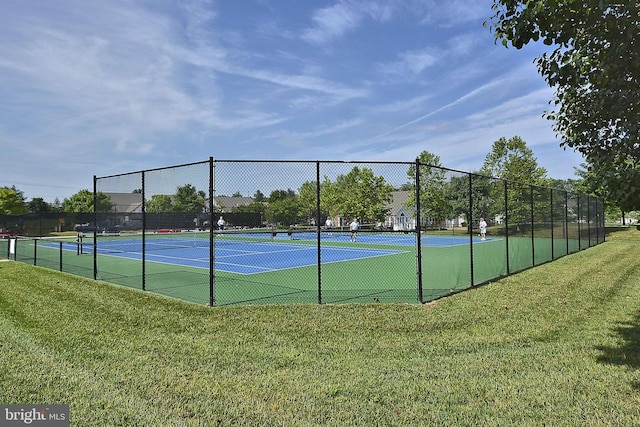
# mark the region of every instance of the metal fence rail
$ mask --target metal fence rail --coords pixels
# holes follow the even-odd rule
[[[604,241],[604,204],[600,198],[447,169],[414,162],[260,161],[214,160],[151,170],[94,178],[95,211],[90,218],[80,217],[86,228],[73,239],[55,241],[50,239],[16,240],[0,248],[9,258],[211,306],[252,303],[426,302],[583,250]],[[55,227],[55,219],[22,218],[32,229],[37,220]],[[479,235],[481,217],[487,222],[486,240]],[[359,231],[353,235],[349,227],[354,218],[359,218]]]

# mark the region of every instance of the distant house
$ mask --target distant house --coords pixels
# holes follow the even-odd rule
[[[214,207],[221,212],[226,213],[231,212],[235,208],[252,204],[254,202],[253,198],[249,197],[236,197],[222,196],[218,196],[214,198]]]
[[[394,191],[392,194],[392,201],[387,206],[389,213],[385,220],[384,226],[388,229],[399,231],[415,229],[416,223],[415,212],[411,209],[407,208],[407,203],[410,197],[410,191]]]
[[[112,205],[112,209],[113,217],[110,215],[105,219],[109,224],[120,227],[127,228],[140,228],[142,225],[142,208],[143,202],[141,193],[103,193],[110,198]]]
[[[103,193],[108,196],[112,204],[112,211],[118,213],[142,213],[142,193]]]
[[[414,209],[406,207],[410,198],[411,191],[395,191],[392,193],[393,201],[387,205],[389,212],[384,224],[386,228],[398,231],[413,230],[416,228],[416,219]],[[465,224],[465,215],[460,215],[454,218],[448,218],[443,221],[436,222],[433,218],[422,218],[421,226],[443,226],[448,228],[461,227]]]

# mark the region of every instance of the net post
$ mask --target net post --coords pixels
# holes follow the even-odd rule
[[[61,240],[59,243],[59,271],[63,272],[63,243]]]

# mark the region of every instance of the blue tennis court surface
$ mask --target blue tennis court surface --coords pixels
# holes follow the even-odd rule
[[[317,265],[318,259],[318,249],[316,244],[317,232],[300,232],[292,234],[285,232],[274,234],[238,233],[218,235],[214,241],[215,247],[215,270],[241,274],[251,274]],[[351,233],[339,232],[321,232],[321,263],[332,263],[392,255],[407,252],[396,247],[401,246],[411,247],[416,245],[415,233],[359,233],[356,241],[351,241]],[[145,240],[145,261],[199,268],[209,268],[210,262],[208,234],[181,233],[174,236],[149,235]],[[140,235],[136,237],[129,236],[106,238],[98,238],[98,255],[109,256],[137,260],[142,260],[142,239]],[[446,236],[422,235],[421,244],[425,246],[442,248],[469,244],[469,236]],[[91,256],[93,249],[92,238],[90,243],[82,243],[83,256]],[[71,251],[78,251],[78,244],[73,242],[64,243],[64,249]],[[474,237],[474,243],[480,243],[480,239]],[[391,248],[379,248],[382,244]]]
[[[215,266],[216,270],[242,274],[251,274],[317,265],[318,257],[317,246],[303,243],[293,243],[283,238],[273,239],[274,240],[249,242],[240,240],[216,239],[215,248]],[[172,238],[152,238],[145,245],[145,261],[201,268],[209,268],[210,259],[208,240],[200,238],[195,239],[170,237]],[[398,254],[406,251],[369,248],[355,246],[347,247],[324,245],[321,249],[321,259],[323,263],[331,263]],[[142,244],[141,239],[136,240],[117,238],[110,240],[98,240],[98,255],[137,260],[142,260]],[[94,247],[92,244],[82,243],[82,256],[91,256]],[[67,242],[62,249],[72,251],[78,251],[78,243]],[[58,247],[52,243],[43,246]]]
[[[416,246],[416,235],[412,232],[359,232],[355,243],[364,244],[406,246]],[[466,235],[452,236],[423,234],[421,238],[421,245],[432,247],[447,247],[463,245],[468,245],[471,239]],[[329,232],[321,231],[321,238],[323,245],[333,242],[350,242],[350,232]],[[315,232],[293,233],[294,239],[307,240],[316,240],[317,236]],[[480,237],[473,237],[473,244],[477,243],[501,240],[496,238],[488,238],[483,242]],[[273,239],[289,239],[288,234],[283,232],[277,234]]]

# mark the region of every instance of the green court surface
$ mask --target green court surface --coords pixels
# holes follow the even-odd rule
[[[143,280],[143,264],[140,259],[97,253],[96,260],[98,280],[147,291],[200,304],[229,305],[235,304],[300,303],[390,302],[419,303],[418,295],[422,294],[422,302],[432,300],[551,260],[567,254],[579,250],[577,241],[562,239],[509,238],[508,245],[506,239],[496,238],[480,241],[474,238],[472,246],[465,236],[438,240],[437,235],[423,238],[421,248],[421,292],[418,285],[419,280],[415,238],[410,235],[397,239],[380,239],[362,235],[356,243],[346,239],[329,239],[321,241],[321,257],[326,258],[337,252],[353,253],[353,257],[317,265],[317,241],[310,239],[276,241],[267,245],[268,253],[258,252],[255,245],[248,248],[277,267],[265,271],[246,274],[218,269],[213,270],[213,286],[210,287],[210,269],[172,262],[170,256],[165,256],[162,262],[147,260],[144,264],[144,285]],[[13,259],[86,277],[93,278],[94,254],[79,254],[70,239],[61,251],[58,242],[47,242],[19,241]],[[311,254],[312,262],[304,261],[286,268],[281,268],[285,259],[290,265],[291,257],[301,256],[293,244]],[[196,248],[187,256],[201,261],[208,258],[208,248]],[[231,247],[216,249],[216,263],[229,256],[229,251],[238,250]],[[252,263],[253,256],[244,246],[239,249]],[[360,256],[371,251],[382,251],[379,256]],[[8,246],[0,246],[0,250],[8,251]],[[510,261],[507,271],[507,252]]]

